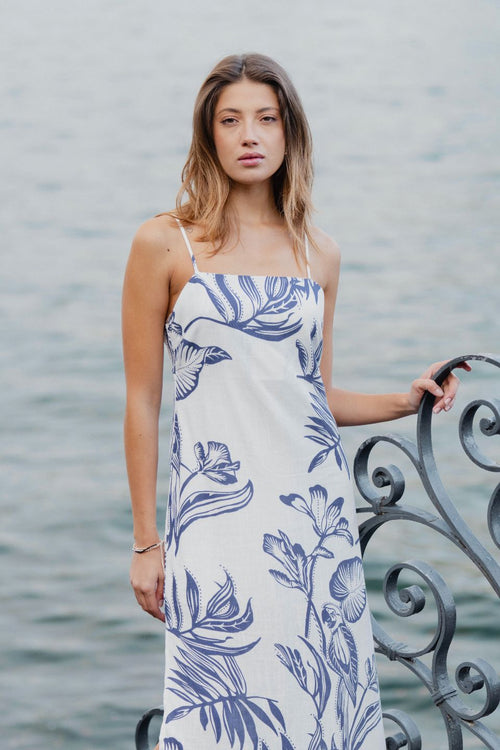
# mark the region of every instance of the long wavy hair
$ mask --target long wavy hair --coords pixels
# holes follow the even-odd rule
[[[231,227],[231,219],[226,210],[231,188],[231,180],[222,168],[218,159],[213,137],[213,120],[219,96],[225,86],[246,79],[271,86],[276,93],[284,126],[286,152],[283,163],[272,178],[274,201],[279,214],[283,217],[291,237],[295,255],[303,257],[305,236],[315,246],[310,227],[312,208],[311,194],[313,175],[311,134],[305,113],[296,90],[284,69],[270,57],[252,52],[251,54],[233,55],[223,58],[208,75],[199,92],[194,107],[192,140],[186,163],[182,172],[182,184],[177,197],[175,211],[171,213],[184,223],[201,226],[202,234],[200,241],[212,243],[215,252],[221,248],[228,239]]]

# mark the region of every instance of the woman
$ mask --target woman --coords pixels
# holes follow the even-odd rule
[[[166,625],[165,713],[160,738],[161,750],[205,750],[230,747],[279,750],[385,748],[371,634],[349,471],[336,426],[381,422],[415,413],[426,390],[436,395],[435,412],[452,408],[458,382],[453,374],[439,387],[431,378],[439,365],[433,365],[403,393],[367,396],[331,386],[333,319],[339,272],[339,250],[332,240],[311,224],[311,144],[309,128],[299,98],[285,71],[269,57],[253,54],[223,58],[204,82],[195,104],[193,137],[176,210],[145,222],[134,239],[124,284],[123,325],[127,394],[125,442],[134,521],[134,551],[130,577],[139,605]],[[156,484],[164,334],[171,355],[175,394],[166,536],[163,545],[156,527]]]

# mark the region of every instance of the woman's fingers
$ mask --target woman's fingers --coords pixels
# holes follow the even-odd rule
[[[163,604],[164,576],[163,567],[161,563],[161,552],[156,550],[139,555],[135,554],[132,560],[130,579],[137,601],[144,611],[156,618],[165,621],[165,617],[161,608]],[[148,555],[148,557],[143,557],[143,555]]]
[[[434,363],[428,367],[421,377],[415,380],[412,384],[410,395],[410,402],[417,409],[425,392],[429,392],[436,397],[433,412],[437,414],[443,411],[448,411],[453,407],[460,382],[459,378],[451,372],[439,386],[433,379],[436,372],[448,362],[443,361]],[[456,367],[470,372],[471,366],[466,362],[462,362]]]
[[[162,594],[160,600],[158,597],[157,590],[162,591],[163,587],[159,582],[158,588],[150,590],[135,590],[136,598],[142,609],[154,617],[165,622],[165,618],[164,614],[160,608],[160,601],[162,601]]]

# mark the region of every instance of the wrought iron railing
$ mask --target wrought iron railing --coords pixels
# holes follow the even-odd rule
[[[457,613],[452,593],[442,576],[427,561],[411,560],[392,564],[386,574],[383,586],[384,598],[391,612],[398,617],[410,617],[422,611],[430,591],[436,610],[437,621],[431,638],[424,646],[416,647],[391,637],[373,616],[372,622],[377,652],[407,668],[427,690],[442,717],[449,750],[463,750],[464,732],[475,736],[481,747],[500,750],[500,737],[481,720],[495,712],[500,702],[500,681],[493,665],[481,658],[472,658],[460,663],[451,676],[448,655],[456,629]],[[416,443],[395,434],[373,436],[362,443],[354,460],[354,476],[359,491],[367,504],[357,510],[364,519],[360,525],[360,541],[363,555],[377,531],[392,521],[409,522],[416,530],[421,524],[439,539],[444,537],[475,565],[479,575],[490,584],[492,592],[492,607],[497,607],[500,594],[500,565],[464,521],[446,490],[438,469],[432,442],[433,397],[428,393],[422,401],[418,417]],[[500,463],[484,454],[476,439],[477,427],[486,438],[500,434],[500,401],[493,398],[472,400],[464,409],[459,422],[459,436],[464,451],[477,466],[489,472],[500,472]],[[401,451],[413,465],[432,507],[428,510],[406,504],[404,499],[406,483],[401,470],[393,465],[368,470],[373,448],[382,443],[389,444]],[[409,715],[398,709],[387,709],[382,713],[397,727],[386,740],[387,749],[421,750],[423,741],[416,723]],[[495,547],[500,548],[500,484],[497,484],[490,498],[486,516],[489,534]],[[451,371],[465,361],[477,360],[500,369],[500,355],[468,355],[449,361],[434,377],[440,385]],[[150,750],[148,735],[152,720],[162,715],[161,709],[154,709],[144,715],[136,727],[136,750]],[[471,706],[460,696],[482,691],[482,706]],[[399,580],[410,574],[421,583],[400,587]],[[477,411],[489,414],[476,422]],[[444,750],[442,745],[431,750]]]
[[[427,599],[422,587],[430,591],[436,610],[437,621],[431,640],[420,649],[393,639],[374,617],[372,622],[377,651],[410,670],[427,690],[442,716],[449,750],[463,750],[464,730],[477,738],[481,747],[500,750],[500,738],[481,721],[497,709],[500,699],[500,681],[493,666],[482,658],[472,658],[459,664],[453,677],[449,670],[449,649],[456,631],[456,608],[453,596],[444,579],[428,562],[412,560],[393,564],[386,573],[383,588],[385,600],[391,612],[400,617],[410,617],[422,611]],[[492,607],[498,607],[497,598],[500,594],[500,565],[476,537],[461,516],[446,490],[437,467],[432,440],[433,397],[427,393],[421,404],[418,417],[416,444],[398,435],[377,435],[365,441],[358,450],[354,464],[354,475],[358,489],[368,504],[358,511],[369,516],[360,524],[360,538],[363,555],[377,531],[392,521],[405,521],[418,533],[417,524],[423,525],[438,539],[445,538],[473,563],[492,588]],[[472,401],[463,409],[459,425],[460,441],[467,456],[479,467],[490,472],[500,472],[500,464],[483,453],[475,438],[475,415],[480,409],[489,415],[479,420],[479,431],[486,437],[500,435],[500,401],[489,398]],[[405,480],[400,469],[392,465],[375,468],[370,474],[368,466],[372,451],[379,443],[390,443],[404,453],[413,465],[431,504],[431,511],[408,505],[404,502]],[[387,749],[420,750],[423,741],[414,720],[402,712],[386,710],[383,715],[398,725],[397,733],[387,739]],[[487,511],[487,524],[493,544],[500,549],[500,483],[491,495]],[[478,360],[500,368],[500,357],[492,355],[469,355],[452,360],[437,373],[435,379],[440,385],[451,371],[465,361]],[[460,696],[481,690],[484,698],[479,708],[470,707]],[[397,580],[409,570],[422,583],[399,588]],[[406,528],[405,538],[411,538]]]

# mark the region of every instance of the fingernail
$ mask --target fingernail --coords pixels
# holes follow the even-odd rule
[[[447,404],[444,408],[444,409],[447,413],[451,408],[451,404]]]
[[[441,409],[441,408],[436,406],[436,407],[433,408],[433,413],[437,414],[440,413]]]
[[[451,404],[449,403],[452,401],[451,397],[447,397],[445,400],[445,405]]]

